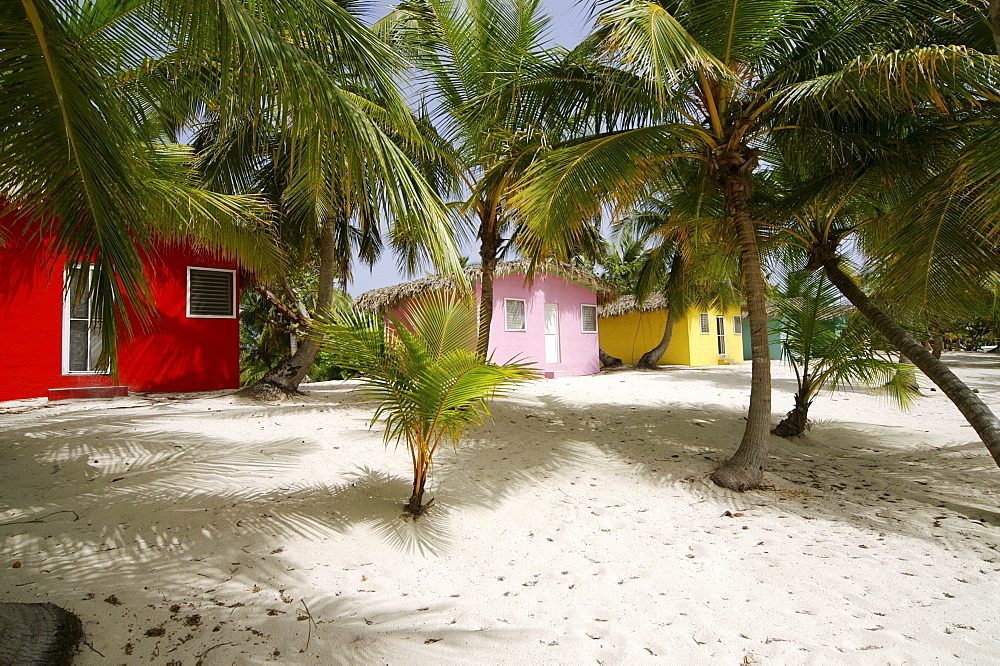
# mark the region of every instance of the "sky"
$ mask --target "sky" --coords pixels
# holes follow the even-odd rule
[[[592,29],[592,24],[587,7],[587,3],[577,3],[572,0],[541,0],[542,8],[553,18],[550,27],[550,37],[553,43],[567,47],[572,47],[579,43]],[[396,266],[396,259],[387,247],[382,258],[370,271],[367,267],[354,266],[354,279],[348,289],[349,295],[356,296],[367,290],[388,286],[420,277],[433,269],[429,266],[423,271],[411,276],[401,273]],[[471,258],[469,263],[478,263],[478,251],[473,241],[459,248],[459,252]],[[386,6],[374,16],[383,16],[390,8]]]

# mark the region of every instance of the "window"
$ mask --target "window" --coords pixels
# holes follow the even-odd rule
[[[700,313],[700,332],[703,334],[710,334],[710,322],[708,313]]]
[[[188,267],[187,314],[188,318],[236,318],[235,291],[235,270]]]
[[[97,364],[102,352],[101,331],[100,323],[91,320],[91,310],[90,295],[92,275],[92,266],[88,264],[67,267],[65,278],[63,328],[63,374],[93,374],[99,372]]]
[[[581,307],[581,329],[583,333],[597,333],[597,305],[582,304]]]
[[[734,335],[742,335],[742,322],[743,318],[738,315],[733,315],[733,331]]]
[[[520,299],[510,299],[508,298],[504,300],[505,308],[505,331],[526,331],[525,301]]]

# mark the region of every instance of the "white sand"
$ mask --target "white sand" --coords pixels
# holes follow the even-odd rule
[[[89,638],[79,663],[247,664],[252,663],[640,663],[1000,663],[1000,469],[943,394],[930,391],[909,415],[860,391],[820,397],[812,409],[813,429],[794,443],[774,437],[768,489],[739,495],[713,487],[706,475],[734,451],[742,431],[750,378],[746,367],[679,368],[538,381],[495,404],[496,422],[473,433],[457,451],[443,451],[431,476],[432,510],[415,524],[400,517],[411,478],[406,451],[383,447],[380,429],[368,431],[370,407],[355,402],[348,383],[311,384],[307,398],[264,407],[221,395],[141,396],[104,401],[0,403],[0,601],[52,601],[80,615]],[[1000,357],[955,353],[945,359],[1000,411]],[[774,419],[791,407],[792,382],[787,368],[775,365]]]

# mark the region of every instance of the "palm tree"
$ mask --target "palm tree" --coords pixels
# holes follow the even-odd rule
[[[667,311],[662,339],[637,360],[635,367],[650,369],[657,367],[671,340],[674,323],[695,307],[702,308],[738,306],[742,300],[738,287],[738,269],[735,264],[736,250],[727,240],[721,224],[722,203],[719,197],[693,174],[679,170],[666,176],[657,195],[644,198],[626,219],[625,224],[640,235],[640,245],[650,246],[637,270],[633,290],[639,302],[655,291],[661,292]]]
[[[12,214],[26,234],[52,241],[51,251],[46,254],[53,263],[60,254],[90,260],[94,266],[90,295],[92,316],[101,322],[104,362],[115,368],[115,343],[120,324],[128,328],[132,321],[147,322],[149,293],[140,254],[154,251],[157,242],[178,240],[211,247],[252,267],[273,264],[277,254],[266,238],[252,234],[267,210],[265,202],[249,195],[224,196],[201,187],[191,151],[166,139],[165,110],[168,97],[158,77],[148,75],[174,38],[183,36],[181,8],[163,3],[66,3],[49,0],[25,0],[0,7],[0,190],[2,214]]]
[[[335,280],[345,289],[355,259],[371,265],[383,251],[383,222],[391,218],[390,241],[410,270],[426,258],[450,272],[461,268],[452,237],[450,220],[441,200],[421,172],[434,170],[435,149],[421,138],[418,119],[409,111],[388,75],[401,64],[394,54],[377,36],[348,14],[359,46],[372,52],[356,63],[332,23],[303,24],[282,33],[291,49],[304,52],[316,101],[309,100],[306,113],[288,107],[282,90],[273,95],[267,87],[233,119],[232,107],[212,106],[201,120],[196,142],[209,183],[227,191],[253,191],[265,193],[275,210],[274,228],[293,265],[254,277],[262,285],[287,283],[288,274],[304,263],[315,265],[319,275],[310,313],[293,301],[281,303],[285,288],[263,290],[277,309],[295,313],[294,324],[303,338],[292,354],[270,369],[247,393],[261,398],[276,398],[296,391],[318,354],[319,341],[308,333],[316,313],[322,313],[333,304]],[[316,114],[312,104],[319,103],[332,112],[328,115]],[[371,54],[383,59],[377,72]],[[330,38],[325,42],[315,38],[325,30]],[[333,100],[342,108],[327,106]],[[289,92],[293,99],[302,93]]]
[[[795,373],[797,388],[793,408],[772,432],[783,437],[794,437],[802,434],[807,426],[809,406],[822,390],[835,390],[841,385],[861,384],[873,387],[905,409],[920,395],[912,365],[895,362],[890,358],[889,351],[866,321],[856,315],[850,315],[839,302],[840,295],[836,288],[820,275],[809,273],[793,273],[782,292],[773,295],[776,323],[775,330],[783,335],[784,356]]]
[[[493,310],[493,284],[496,267],[510,247],[517,245],[518,230],[525,220],[510,203],[521,175],[547,147],[561,142],[575,119],[561,113],[559,95],[573,94],[556,86],[555,90],[536,86],[538,79],[575,86],[585,85],[585,81],[566,76],[572,60],[562,51],[546,46],[548,18],[541,13],[538,0],[411,0],[400,5],[377,26],[395,44],[408,52],[419,73],[418,92],[430,105],[430,116],[449,148],[453,167],[468,198],[460,208],[474,221],[482,271],[477,348],[483,358],[487,357]],[[599,242],[593,227],[577,246],[590,249]]]
[[[476,310],[471,302],[446,292],[430,292],[410,302],[404,319],[390,318],[389,323],[380,315],[373,313],[358,313],[344,303],[334,310],[328,320],[317,327],[324,337],[323,347],[337,366],[359,373],[361,384],[357,390],[363,399],[377,403],[372,424],[385,417],[385,443],[405,441],[411,456],[414,476],[412,494],[405,508],[416,518],[428,505],[422,504],[427,475],[440,444],[447,440],[455,446],[469,427],[482,424],[489,415],[489,400],[509,391],[519,383],[538,377],[538,373],[523,364],[497,365],[482,359],[476,351]]]
[[[960,47],[925,47],[929,26],[950,15],[932,1],[917,3],[876,3],[851,0],[816,1],[751,0],[723,5],[705,0],[687,2],[630,0],[605,11],[600,19],[608,59],[635,71],[659,101],[642,115],[629,108],[614,128],[552,153],[531,168],[515,202],[529,222],[536,251],[562,255],[575,227],[606,205],[618,205],[644,195],[650,176],[684,163],[699,166],[704,180],[714,183],[723,197],[728,221],[741,247],[742,283],[749,313],[753,366],[750,406],[743,438],[735,455],[711,476],[716,483],[728,488],[745,489],[758,485],[767,459],[770,425],[770,367],[763,278],[750,204],[762,157],[777,159],[772,147],[781,140],[789,152],[812,150],[836,165],[859,121],[876,113],[896,119],[915,110],[909,104],[915,93],[929,98],[935,93],[942,106],[966,101],[970,85],[981,91],[987,87],[978,69],[989,60]],[[934,85],[913,70],[943,69],[946,62],[954,87]]]
[[[775,238],[805,254],[805,270],[821,270],[869,323],[942,390],[970,422],[996,462],[1000,466],[1000,422],[985,403],[944,364],[925,348],[900,322],[924,329],[936,320],[947,320],[983,299],[990,276],[1000,270],[1000,254],[990,232],[995,228],[996,199],[987,192],[996,184],[977,185],[967,181],[981,179],[984,171],[976,168],[976,156],[991,145],[992,128],[982,129],[983,110],[971,117],[972,131],[951,119],[937,127],[933,121],[921,129],[908,126],[867,135],[868,150],[853,167],[836,174],[811,171],[813,178],[785,195],[799,211],[768,227],[778,230]],[[871,261],[876,295],[870,297],[844,267],[844,249],[853,239]]]
[[[200,182],[219,184],[219,173],[197,173],[192,152],[174,142],[192,122],[214,117],[220,137],[239,137],[246,155],[268,154],[273,143],[268,128],[281,127],[292,147],[287,205],[301,210],[313,207],[325,181],[380,182],[381,202],[407,227],[407,237],[423,240],[427,253],[442,270],[458,270],[444,207],[400,149],[372,118],[400,128],[404,139],[415,143],[418,134],[392,77],[399,63],[397,56],[342,6],[322,0],[263,3],[159,0],[112,3],[60,3],[49,0],[28,0],[0,8],[0,84],[3,88],[0,181],[5,211],[17,211],[28,223],[28,233],[48,234],[65,254],[94,258],[93,314],[100,319],[109,350],[121,314],[141,310],[146,293],[139,252],[161,237],[205,238],[258,269],[274,266],[275,251],[266,234],[252,233],[268,212],[265,202],[246,187],[234,187],[227,197],[200,186]],[[373,90],[376,104],[353,93],[346,83]],[[237,162],[216,162],[238,178]]]

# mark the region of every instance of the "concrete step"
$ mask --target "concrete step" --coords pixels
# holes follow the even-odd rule
[[[50,389],[46,393],[50,401],[75,398],[100,398],[123,397],[128,395],[128,386],[100,386],[98,387],[82,387]]]

